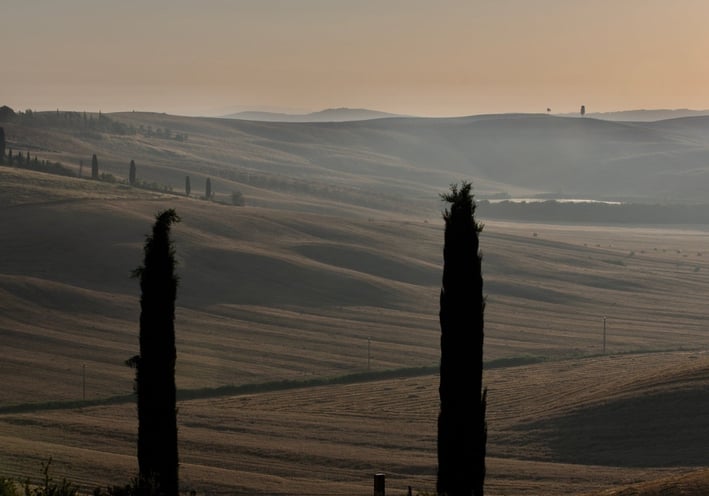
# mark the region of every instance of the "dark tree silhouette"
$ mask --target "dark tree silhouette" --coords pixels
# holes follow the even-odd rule
[[[445,228],[443,279],[440,300],[441,353],[440,376],[440,411],[438,421],[438,468],[437,493],[452,496],[483,496],[487,428],[485,419],[486,395],[482,385],[483,362],[484,314],[483,284],[478,234],[483,228],[474,219],[476,205],[471,194],[471,183],[463,182],[461,187],[452,184],[450,193],[441,196],[451,207],[444,212]]]
[[[5,161],[5,152],[6,146],[4,128],[0,126],[0,163],[4,163]]]
[[[586,110],[585,105],[581,105],[580,112],[580,114],[582,117],[585,116]]]
[[[9,165],[13,165],[13,162],[14,160],[12,148],[9,148],[8,153],[8,163]]]
[[[174,248],[170,236],[170,225],[180,220],[173,208],[157,214],[152,235],[147,238],[144,249],[144,264],[133,273],[140,278],[141,296],[140,335],[140,355],[132,360],[136,368],[136,385],[139,423],[138,442],[139,481],[146,491],[168,496],[178,496],[178,462],[175,371],[176,354],[174,325],[177,278],[174,271],[176,265]]]
[[[136,181],[136,166],[134,160],[130,160],[129,173],[129,184],[134,185]]]
[[[17,115],[13,109],[5,105],[4,105],[0,107],[0,122],[4,122],[9,121],[16,117],[16,115]]]
[[[244,206],[245,202],[244,197],[242,192],[238,190],[232,192],[232,204],[236,206]]]
[[[205,190],[205,198],[208,200],[212,198],[212,190],[210,177],[206,179]]]
[[[189,197],[191,191],[191,187],[190,178],[191,177],[187,176],[185,178],[185,195]]]
[[[91,171],[92,175],[92,179],[98,179],[99,176],[98,161],[96,154],[93,154],[92,159],[92,167]]]

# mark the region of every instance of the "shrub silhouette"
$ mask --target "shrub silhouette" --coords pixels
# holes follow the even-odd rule
[[[205,185],[205,199],[210,200],[212,197],[212,192],[211,179],[207,177]]]
[[[25,479],[23,490],[25,496],[76,496],[78,493],[78,488],[63,478],[60,482],[56,482],[50,474],[50,468],[52,461],[51,456],[46,463],[42,463],[43,482],[39,485],[31,485],[29,479]]]

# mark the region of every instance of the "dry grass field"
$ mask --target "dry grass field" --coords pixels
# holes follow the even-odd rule
[[[488,370],[485,381],[490,389],[487,493],[499,495],[577,494],[656,479],[684,480],[694,467],[706,465],[706,394],[709,383],[709,355],[703,352],[677,352],[577,359]],[[387,472],[390,494],[405,494],[408,485],[421,492],[435,488],[435,422],[437,411],[437,376],[422,377],[188,401],[179,403],[181,474],[183,488],[213,494],[370,494],[372,473]],[[122,405],[1,415],[2,463],[10,473],[25,473],[51,454],[56,470],[89,488],[99,484],[120,483],[135,470],[135,407],[130,402]]]
[[[442,221],[424,208],[387,208],[387,202],[361,185],[382,179],[373,174],[361,175],[340,201],[327,194],[255,186],[233,179],[249,199],[245,208],[107,183],[0,167],[0,332],[4,360],[0,361],[0,476],[40,476],[40,462],[53,457],[53,470],[89,490],[98,485],[126,483],[135,473],[136,414],[132,394],[133,372],[123,363],[138,350],[139,285],[129,274],[142,262],[142,245],[158,209],[174,207],[183,220],[174,229],[180,279],[177,306],[177,388],[190,398],[179,402],[181,487],[203,494],[370,494],[373,472],[387,472],[390,495],[435,489],[438,339],[438,302],[442,257]],[[709,232],[702,226],[574,226],[485,221],[481,241],[486,295],[486,383],[489,388],[488,490],[490,495],[583,494],[704,494],[707,476],[697,468],[709,465],[706,452],[709,373],[706,290],[709,285]],[[110,171],[129,161],[137,140],[145,159],[155,157],[150,180],[172,177],[167,163],[174,158],[182,167],[199,154],[217,154],[204,174],[210,174],[236,150],[216,148],[225,126],[211,121],[186,130],[187,120],[174,120],[174,127],[190,134],[191,149],[144,140],[104,137],[100,146]],[[24,140],[43,143],[48,156],[74,160],[91,149],[82,140],[71,149],[60,144],[58,135],[30,129]],[[300,380],[304,388],[234,395],[238,386]],[[327,184],[347,183],[349,175],[338,171],[313,170],[312,175]],[[367,380],[315,385],[317,381],[369,371]],[[239,156],[286,153],[268,148],[269,136]],[[393,187],[404,193],[413,184],[397,178]],[[602,354],[603,317],[607,329],[606,354]],[[399,370],[401,376],[385,378],[384,372]],[[417,199],[408,205],[420,207],[430,201]],[[295,166],[303,175],[312,164]],[[153,116],[163,127],[168,117]],[[202,126],[213,125],[211,138]],[[374,203],[356,205],[363,197]]]

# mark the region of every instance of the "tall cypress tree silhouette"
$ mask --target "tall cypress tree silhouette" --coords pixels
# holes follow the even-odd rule
[[[92,174],[92,179],[98,179],[99,176],[98,161],[96,154],[93,154],[92,159],[92,164],[91,168]]]
[[[129,183],[130,185],[134,185],[136,180],[136,166],[134,160],[130,160],[129,171]]]
[[[5,151],[6,145],[4,128],[0,126],[0,163],[4,163],[5,161]]]
[[[169,209],[158,214],[153,229],[152,235],[147,237],[144,249],[144,265],[135,270],[134,275],[140,278],[141,295],[140,336],[140,355],[133,359],[136,369],[136,384],[139,426],[138,433],[138,448],[139,482],[145,492],[169,496],[178,496],[178,462],[175,371],[176,354],[174,325],[177,278],[175,274],[175,252],[170,236],[170,225],[180,220],[174,209]]]
[[[441,196],[451,206],[444,212],[445,228],[443,280],[440,301],[441,353],[440,376],[440,411],[438,421],[438,468],[437,493],[452,496],[483,496],[487,427],[485,419],[486,395],[482,385],[484,322],[484,298],[478,235],[482,228],[474,219],[475,208],[470,183],[463,182],[461,187],[452,184],[450,193]]]

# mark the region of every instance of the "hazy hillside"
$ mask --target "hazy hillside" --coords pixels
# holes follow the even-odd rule
[[[244,111],[223,116],[225,118],[260,121],[277,122],[337,122],[354,121],[392,117],[398,117],[398,115],[379,111],[364,109],[336,108],[338,109],[326,109],[321,111],[304,114],[293,114],[273,112],[255,111]]]
[[[656,121],[688,117],[705,116],[709,115],[709,110],[673,109],[641,109],[637,110],[633,110],[610,112],[589,112],[585,114],[589,117],[606,120],[643,122]]]
[[[4,123],[9,147],[44,158],[66,162],[77,170],[80,159],[87,167],[92,153],[98,153],[102,170],[125,179],[130,159],[137,161],[139,179],[184,190],[184,176],[191,175],[195,193],[203,192],[205,177],[211,177],[219,200],[228,201],[233,190],[241,190],[250,205],[313,211],[312,201],[331,200],[332,213],[344,214],[348,211],[366,216],[373,210],[407,212],[422,216],[437,216],[440,205],[436,196],[450,184],[464,178],[472,180],[479,197],[496,196],[528,197],[540,194],[625,201],[685,203],[704,202],[709,183],[709,116],[645,123],[608,121],[544,115],[496,115],[448,119],[396,118],[337,123],[283,123],[180,117],[157,114],[127,113],[110,115],[110,119],[126,127],[126,133],[91,132],[65,122],[61,115],[49,112]]]

